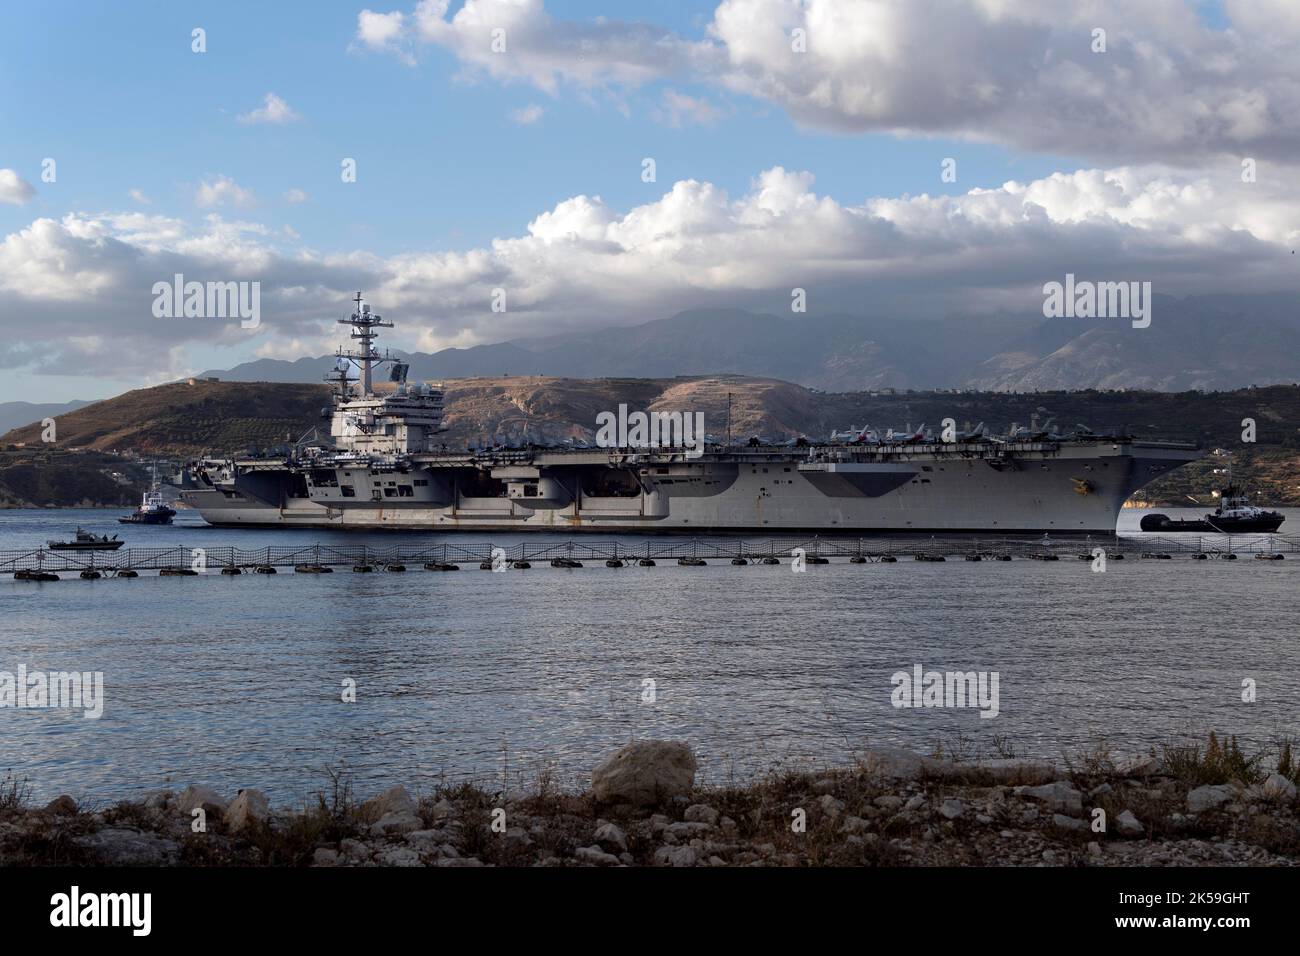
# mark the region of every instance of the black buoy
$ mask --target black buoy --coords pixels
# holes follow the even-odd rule
[[[102,577],[101,572],[91,569],[85,569],[80,572],[79,576],[83,579],[90,580],[96,580]]]
[[[778,558],[769,556],[763,559],[762,562],[765,565],[777,565],[781,563]]]
[[[731,559],[731,565],[742,566],[748,565],[749,562],[743,557],[735,557]]]
[[[551,562],[551,567],[562,568],[566,568],[570,569],[583,567],[582,563],[577,560],[569,558],[554,558]]]
[[[232,566],[226,566],[222,568],[220,573],[224,575],[238,575],[242,574],[242,570],[239,567],[231,565]]]
[[[895,556],[886,554],[880,557],[880,563],[897,563],[897,559]]]
[[[624,566],[624,562],[617,558],[610,558],[605,561],[605,566],[611,568],[621,568]]]
[[[386,565],[385,570],[389,572],[398,573],[407,571],[405,565],[397,563]]]
[[[643,567],[652,567],[656,566],[656,562],[652,559],[647,557],[645,558],[639,559],[638,564]]]
[[[268,565],[260,565],[255,568],[255,573],[262,574],[276,574],[277,570],[274,566]]]
[[[513,569],[523,570],[531,568],[531,563],[525,560],[519,560],[512,563]]]
[[[120,578],[137,578],[139,573],[132,569],[121,569],[115,575]]]
[[[849,562],[855,564],[863,564],[867,563],[867,558],[861,555],[855,555],[849,558]]]

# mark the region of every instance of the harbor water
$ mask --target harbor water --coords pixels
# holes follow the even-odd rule
[[[631,738],[688,740],[699,755],[703,782],[721,784],[785,767],[843,765],[865,746],[887,744],[972,755],[1005,751],[1060,760],[1105,740],[1116,753],[1133,753],[1214,731],[1260,747],[1300,730],[1300,613],[1296,604],[1300,561],[1196,561],[1176,553],[1171,560],[1113,562],[1100,574],[1085,560],[812,565],[798,575],[783,564],[635,567],[483,572],[468,563],[459,574],[408,572],[244,575],[81,580],[73,574],[52,585],[0,580],[0,670],[103,672],[103,715],[95,720],[69,709],[0,708],[0,770],[26,779],[34,794],[108,801],[158,787],[205,783],[226,792],[255,785],[279,804],[293,804],[326,787],[328,769],[344,769],[361,795],[398,782],[415,791],[462,779],[526,788],[544,777],[579,788],[599,760]],[[165,527],[118,527],[113,511],[16,510],[0,512],[0,550],[38,547],[81,527],[126,538],[128,547],[242,548],[317,543],[392,545],[395,535],[208,528],[189,510]],[[982,717],[979,707],[894,707],[892,674],[925,670],[997,673],[997,717]],[[401,542],[486,542],[487,536],[400,535]],[[1136,532],[1140,512],[1124,512],[1120,532]],[[540,538],[514,535],[491,542],[503,546]]]

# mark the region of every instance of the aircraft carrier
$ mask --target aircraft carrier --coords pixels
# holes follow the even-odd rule
[[[881,437],[867,428],[820,443],[801,440],[787,445],[704,443],[699,447],[508,447],[449,451],[437,440],[443,426],[443,394],[436,386],[406,383],[407,365],[374,347],[378,328],[391,328],[358,295],[347,324],[360,348],[337,352],[329,442],[296,445],[289,454],[195,461],[180,496],[212,526],[294,527],[362,530],[743,533],[782,531],[824,534],[906,533],[1112,534],[1123,503],[1134,491],[1204,453],[1194,445],[1079,432],[1068,436],[1019,429],[1004,437],[969,432],[938,441],[924,431]],[[378,394],[372,372],[386,364],[395,387]]]

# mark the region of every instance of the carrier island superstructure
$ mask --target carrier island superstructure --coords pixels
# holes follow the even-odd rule
[[[427,384],[406,384],[407,365],[374,347],[378,328],[392,327],[360,300],[345,323],[360,347],[340,350],[331,380],[330,442],[297,445],[289,454],[198,460],[180,497],[212,525],[439,531],[494,531],[867,534],[875,533],[1112,534],[1121,505],[1134,491],[1204,453],[1191,444],[1109,436],[1017,432],[1007,437],[963,436],[944,442],[919,433],[902,438],[861,437],[786,445],[708,443],[703,449],[567,446],[449,450],[442,444],[443,392]],[[392,390],[375,391],[373,372],[389,365]]]

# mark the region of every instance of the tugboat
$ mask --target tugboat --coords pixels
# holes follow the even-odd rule
[[[1259,508],[1250,504],[1248,497],[1242,489],[1230,483],[1223,491],[1220,506],[1200,520],[1181,520],[1171,519],[1162,514],[1145,515],[1140,522],[1140,529],[1145,532],[1191,532],[1232,534],[1276,532],[1285,519],[1280,513]]]
[[[111,539],[107,536],[97,536],[78,527],[73,541],[48,541],[47,545],[50,550],[95,551],[103,550],[108,551],[118,550],[125,542],[118,539],[116,535]]]
[[[177,512],[167,505],[159,488],[155,469],[153,476],[153,482],[151,488],[143,494],[141,505],[132,514],[118,518],[120,524],[170,525]]]

